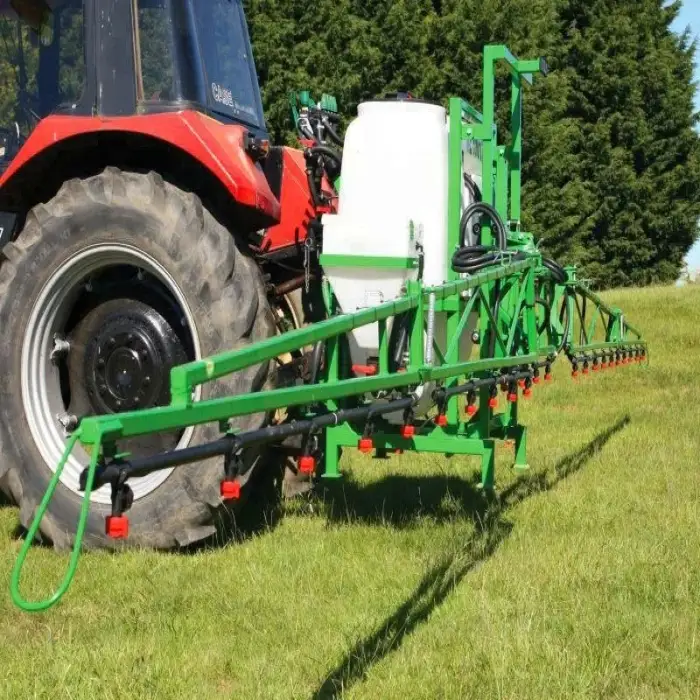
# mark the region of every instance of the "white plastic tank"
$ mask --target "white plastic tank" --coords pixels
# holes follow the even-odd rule
[[[419,242],[424,248],[424,282],[429,285],[439,285],[447,280],[448,127],[445,108],[414,100],[389,100],[363,103],[358,107],[358,116],[347,129],[343,151],[342,182],[338,214],[323,216],[323,254],[330,255],[407,258],[416,256],[415,242]],[[401,296],[407,279],[416,278],[417,270],[347,267],[325,263],[324,269],[343,312],[351,312],[383,303]],[[378,353],[378,333],[376,325],[355,330],[349,340],[353,364],[363,364]],[[415,241],[410,238],[413,230]]]

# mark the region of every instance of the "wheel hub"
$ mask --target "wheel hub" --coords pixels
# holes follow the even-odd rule
[[[169,400],[169,372],[172,367],[186,361],[186,353],[181,341],[164,318],[153,309],[139,302],[122,300],[119,311],[115,312],[113,302],[97,308],[94,313],[98,316],[87,323],[94,331],[86,330],[91,336],[85,346],[84,369],[86,391],[95,414],[114,413],[167,404]]]
[[[72,256],[53,271],[31,309],[22,341],[22,399],[31,436],[48,467],[54,470],[65,448],[65,441],[83,417],[164,405],[170,402],[169,377],[171,368],[202,356],[194,316],[181,288],[169,272],[155,259],[140,249],[123,243],[97,243]],[[146,456],[184,447],[190,443],[194,430],[190,427],[182,431],[171,431],[121,441],[118,448],[135,456]],[[79,478],[89,459],[89,453],[78,446],[63,470],[60,481],[76,495],[81,495]],[[144,498],[166,481],[171,469],[133,480],[134,499]],[[92,494],[91,501],[107,505],[111,504],[111,489],[105,486]],[[202,393],[198,387],[194,393],[195,401]]]

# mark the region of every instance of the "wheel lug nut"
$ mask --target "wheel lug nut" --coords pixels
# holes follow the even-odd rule
[[[101,359],[98,359],[97,364],[98,368],[104,368],[106,363],[105,364],[105,360],[103,358],[99,358]]]
[[[66,433],[72,432],[78,425],[78,419],[76,415],[70,414],[64,414],[58,416],[58,420],[61,425]]]
[[[144,378],[143,382],[143,386],[147,387],[150,386],[151,382],[151,378],[148,376]]]
[[[107,388],[104,384],[100,384],[98,387],[98,392],[101,394],[105,394],[107,390]]]
[[[71,348],[70,344],[64,337],[59,334],[54,334],[54,346],[51,353],[50,358],[53,364],[58,364],[58,362],[68,354]]]

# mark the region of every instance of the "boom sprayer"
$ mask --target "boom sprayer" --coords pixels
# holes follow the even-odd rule
[[[526,429],[519,420],[519,404],[553,379],[552,367],[563,355],[570,363],[574,377],[647,360],[647,344],[619,310],[606,305],[570,267],[563,267],[541,254],[531,234],[521,230],[522,101],[525,84],[549,70],[543,60],[517,60],[505,46],[485,47],[483,114],[461,98],[450,98],[448,109],[401,94],[363,103],[341,139],[335,101],[327,96],[316,104],[306,92],[292,97],[292,112],[305,149],[301,157],[313,208],[302,247],[305,295],[318,291],[325,307],[325,319],[171,368],[169,404],[82,418],[73,430],[21,550],[11,581],[12,600],[23,610],[44,610],[55,604],[67,590],[74,575],[94,493],[108,494],[112,508],[105,521],[106,536],[120,541],[129,537],[134,481],[165,470],[192,469],[190,479],[196,479],[197,463],[220,458],[220,503],[233,506],[240,500],[247,469],[246,452],[259,445],[297,446],[296,471],[313,479],[338,480],[340,448],[356,448],[364,453],[410,451],[479,457],[483,490],[495,488],[495,452],[498,441],[515,441],[515,469],[528,469]],[[78,485],[84,495],[67,576],[49,601],[25,602],[19,591],[21,568],[67,465],[79,449],[90,455]],[[302,357],[304,368],[293,382],[246,393],[197,399],[199,387],[278,362],[284,357]],[[218,425],[217,440],[137,457],[121,451],[120,444],[138,438],[205,424]],[[495,66],[506,63],[512,79],[510,145],[499,145],[495,123]],[[250,415],[266,415],[263,426],[240,430],[231,422]]]

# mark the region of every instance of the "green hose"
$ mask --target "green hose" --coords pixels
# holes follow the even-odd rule
[[[84,533],[90,508],[90,498],[101,447],[99,440],[94,446],[88,471],[86,486],[76,534],[68,569],[60,586],[52,596],[44,600],[36,602],[25,601],[19,590],[21,573],[30,549],[44,515],[58,485],[63,470],[80,435],[80,429],[71,435],[65,450],[31,525],[16,561],[12,576],[10,589],[13,602],[17,607],[26,612],[37,612],[46,610],[59,602],[70,586],[74,577],[77,567]]]

